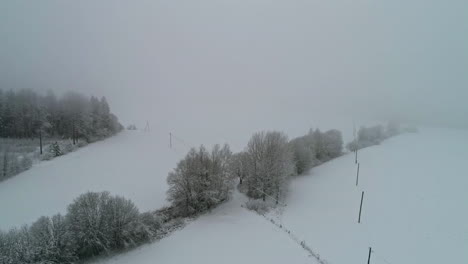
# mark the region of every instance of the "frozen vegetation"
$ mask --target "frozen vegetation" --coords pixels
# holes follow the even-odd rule
[[[71,92],[65,94],[58,99],[52,91],[44,95],[26,89],[17,91],[4,91],[0,89],[0,182],[31,168],[33,163],[42,160],[49,160],[73,151],[92,142],[106,138],[119,132],[123,129],[116,116],[111,113],[109,105],[104,97],[99,100],[94,97],[88,98],[80,94]]]

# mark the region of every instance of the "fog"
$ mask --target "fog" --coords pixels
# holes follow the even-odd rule
[[[0,2],[0,88],[5,89],[27,88],[60,92],[75,90],[88,95],[106,96],[113,110],[124,124],[135,123],[142,128],[148,120],[152,128],[170,131],[194,143],[227,141],[239,145],[244,144],[252,132],[263,129],[280,129],[293,136],[306,132],[310,127],[337,128],[351,132],[353,122],[360,123],[393,119],[427,125],[468,127],[468,48],[468,1],[409,0],[379,1],[334,0],[330,1],[302,0],[287,1],[265,0],[236,1],[232,0],[98,1],[32,1],[12,0]]]

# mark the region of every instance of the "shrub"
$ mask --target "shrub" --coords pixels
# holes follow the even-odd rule
[[[247,208],[248,209],[256,212],[263,215],[263,214],[267,213],[270,209],[274,207],[274,205],[270,200],[266,201],[264,201],[260,199],[253,199],[255,200],[250,200],[245,204]]]
[[[62,151],[60,147],[60,146],[57,141],[55,142],[50,145],[49,146],[49,152],[52,156],[53,157],[57,157],[63,155]]]

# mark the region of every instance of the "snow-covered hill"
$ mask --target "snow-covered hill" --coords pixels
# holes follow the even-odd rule
[[[123,131],[118,135],[100,142],[91,144],[74,152],[50,161],[45,161],[36,165],[31,169],[0,184],[0,229],[5,230],[9,228],[31,223],[44,214],[50,216],[60,212],[65,212],[67,206],[79,195],[87,191],[109,191],[113,194],[121,195],[134,201],[141,211],[160,208],[166,204],[166,192],[167,188],[166,179],[168,173],[187,150],[183,145],[176,145],[176,152],[168,148],[168,133],[133,131]]]
[[[353,155],[347,155],[312,170],[310,175],[297,178],[292,184],[287,207],[282,217],[283,224],[295,232],[300,234],[304,240],[331,263],[342,264],[367,263],[368,248],[373,247],[372,263],[411,264],[468,263],[468,179],[466,171],[466,163],[468,159],[468,132],[461,130],[425,129],[416,134],[406,134],[387,140],[381,145],[368,148],[359,152],[360,174],[358,187],[356,187],[356,168]],[[361,191],[365,191],[361,224],[357,224],[361,195]]]
[[[359,184],[356,188],[356,167],[353,154],[346,155],[314,169],[307,175],[293,179],[287,205],[281,216],[277,217],[271,212],[271,217],[277,219],[286,228],[331,264],[354,264],[367,263],[368,248],[373,247],[371,263],[388,264],[413,264],[468,263],[468,211],[466,207],[468,200],[468,179],[465,166],[468,156],[468,131],[426,129],[417,134],[405,134],[386,141],[382,144],[362,150],[358,155],[361,168]],[[212,213],[199,218],[185,228],[163,240],[127,253],[99,262],[103,264],[140,263],[316,263],[315,259],[311,257],[286,234],[263,218],[240,207],[241,198],[235,196],[233,200],[217,209]],[[361,191],[365,191],[361,225],[357,222]]]
[[[111,258],[96,262],[96,264],[124,264],[128,263],[143,264],[162,263],[166,264],[195,263],[213,264],[218,263],[230,264],[247,263],[265,263],[274,264],[293,263],[297,264],[310,263],[317,263],[296,242],[290,239],[288,235],[259,215],[241,207],[247,199],[243,194],[235,193],[230,201],[220,206],[208,214],[200,217],[184,228],[159,241]]]
[[[359,186],[355,186],[356,168],[353,155],[349,154],[315,168],[309,174],[292,179],[286,207],[269,214],[282,225],[283,231],[264,218],[241,207],[246,198],[236,192],[230,201],[196,220],[162,240],[114,257],[97,262],[101,264],[133,263],[137,264],[158,263],[317,263],[297,242],[302,240],[331,264],[355,264],[366,263],[369,246],[373,248],[371,263],[389,264],[413,264],[468,263],[468,209],[468,179],[465,165],[468,158],[468,130],[424,129],[418,133],[401,135],[359,152],[360,173]],[[0,184],[0,229],[32,222],[39,216],[65,211],[67,205],[78,195],[88,190],[107,190],[131,199],[143,210],[158,208],[165,204],[166,176],[186,150],[181,145],[176,152],[168,150],[166,134],[125,132],[117,136],[52,161],[39,164],[29,171]],[[365,192],[361,224],[357,223],[361,191]],[[284,229],[290,230],[292,235],[285,233]],[[283,212],[279,217],[276,212]]]

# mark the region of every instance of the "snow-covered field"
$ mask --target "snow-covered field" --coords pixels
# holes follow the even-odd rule
[[[356,169],[353,155],[346,155],[312,170],[310,174],[296,178],[292,183],[287,205],[280,220],[283,225],[331,264],[354,264],[367,263],[368,248],[373,247],[371,263],[392,264],[413,264],[468,263],[468,212],[466,208],[468,200],[468,179],[465,166],[468,155],[468,132],[460,130],[426,129],[416,134],[405,134],[386,141],[382,144],[362,150],[358,155],[361,166],[359,186],[355,187]],[[315,263],[300,246],[293,242],[289,236],[263,218],[240,207],[239,197],[235,196],[233,200],[217,209],[213,213],[203,216],[168,238],[125,254],[98,263],[104,264],[140,263]],[[361,191],[365,191],[361,225],[357,222]]]
[[[299,235],[312,247],[331,263],[367,263],[368,248],[373,247],[372,263],[411,264],[468,263],[468,182],[466,162],[468,161],[468,131],[459,130],[425,129],[416,134],[405,134],[388,140],[379,146],[370,147],[359,152],[360,171],[359,186],[355,187],[356,175],[356,168],[353,155],[347,155],[312,170],[311,175],[300,177],[292,183],[288,204],[282,217],[283,224]],[[361,191],[365,191],[361,224],[357,223],[361,195]]]
[[[418,133],[401,135],[359,152],[360,172],[359,186],[355,187],[356,167],[353,154],[349,154],[313,169],[309,175],[297,177],[292,182],[283,215],[273,217],[331,264],[352,264],[367,263],[368,248],[373,247],[371,263],[392,264],[413,264],[468,263],[468,191],[468,179],[465,165],[468,158],[468,130],[424,129]],[[49,215],[64,211],[73,198],[87,190],[106,190],[130,198],[143,210],[158,208],[165,205],[166,175],[185,151],[181,146],[176,153],[167,149],[167,135],[138,132],[125,132],[115,137],[49,162],[40,163],[29,171],[0,184],[0,229],[32,222],[40,215]],[[159,241],[111,258],[97,261],[101,264],[147,263],[317,263],[289,235],[260,216],[241,207],[246,198],[236,192],[232,199],[211,212],[195,220],[182,229]],[[361,224],[357,223],[361,191],[365,191]]]
[[[133,131],[124,131],[118,135],[100,142],[91,144],[74,152],[50,161],[41,162],[29,170],[6,181],[0,183],[0,229],[4,230],[33,222],[42,215],[53,215],[60,212],[64,214],[67,206],[79,195],[87,191],[109,191],[113,194],[121,195],[134,201],[141,211],[160,208],[166,204],[166,192],[167,188],[166,179],[167,175],[186,150],[180,144],[175,146],[180,150],[174,151],[168,148],[168,133]]]
[[[297,264],[308,263],[315,263],[299,245],[290,239],[288,235],[258,215],[240,206],[247,200],[243,194],[235,193],[231,200],[215,209],[209,214],[200,217],[184,228],[159,241],[139,248],[122,255],[118,255],[109,259],[95,262],[101,264],[124,264],[128,263],[143,264],[162,263],[166,264],[193,263],[202,263],[206,264],[217,263],[231,264],[246,263],[267,263],[274,264],[293,263]]]

